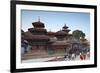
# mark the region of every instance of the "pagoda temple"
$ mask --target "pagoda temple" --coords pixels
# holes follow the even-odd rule
[[[67,41],[67,39],[72,35],[68,33],[70,32],[68,31],[70,31],[66,25],[65,23],[64,27],[61,28],[63,29],[56,32],[50,32],[52,31],[48,32],[45,28],[45,24],[40,21],[40,17],[37,22],[33,22],[32,25],[33,27],[32,28],[28,28],[28,31],[24,32],[22,30],[22,39],[26,40],[31,47],[29,51],[27,52],[29,53],[25,53],[26,55],[31,56],[33,55],[34,57],[34,55],[37,56],[39,55],[40,57],[44,57],[48,55],[48,54],[52,54],[59,53],[59,52],[63,54],[61,55],[67,54],[65,53],[69,51],[67,50],[66,52],[66,49],[70,49],[70,45]]]
[[[68,34],[70,30],[68,29],[69,27],[65,25],[67,24],[65,24],[62,29],[62,31],[66,32]]]
[[[33,28],[29,28],[27,32],[25,32],[26,36],[24,37],[24,39],[27,40],[32,47],[31,47],[31,52],[35,53],[38,52],[38,55],[39,53],[42,53],[41,55],[45,54],[48,51],[46,50],[48,48],[48,44],[50,40],[49,36],[47,36],[47,30],[45,29],[45,26],[44,23],[41,22],[40,19],[37,22],[34,22],[32,24],[33,25]],[[42,53],[43,52],[43,53]]]

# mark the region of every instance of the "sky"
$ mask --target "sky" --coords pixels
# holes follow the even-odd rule
[[[43,11],[29,10],[21,10],[21,18],[22,30],[26,31],[29,29],[27,28],[32,28],[33,26],[32,27],[32,22],[34,22],[38,21],[38,20],[40,16],[40,21],[44,23],[45,25],[45,29],[46,27],[47,31],[51,31],[56,32],[62,29],[62,27],[66,24],[69,28],[71,31],[68,33],[72,33],[74,30],[78,30],[76,29],[83,31],[86,35],[86,37],[89,41],[90,37],[90,13],[86,13],[80,12],[81,13],[77,12],[64,12],[58,11],[60,12],[52,11]]]

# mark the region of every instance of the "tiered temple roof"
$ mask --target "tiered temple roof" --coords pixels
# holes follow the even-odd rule
[[[32,24],[34,28],[44,28],[45,27],[44,22],[43,24],[40,20],[40,17],[39,17],[37,22],[33,22]]]
[[[51,40],[52,39],[50,38],[55,39],[54,37],[56,37],[56,41],[52,41],[51,44],[53,46],[59,46],[57,47],[62,46],[62,47],[65,46],[65,47],[69,45],[68,44],[66,41],[65,42],[63,38],[67,36],[68,36],[68,32],[70,31],[66,25],[66,23],[64,26],[62,30],[55,32],[47,32],[47,30],[45,28],[44,22],[43,24],[40,20],[40,18],[37,22],[33,22],[33,24],[32,22],[33,28],[29,28],[27,32],[23,32],[25,33],[24,36],[25,34],[24,39],[25,39],[32,42],[37,42],[35,41],[40,42],[38,41],[43,42],[47,42],[48,40],[48,44]],[[66,34],[66,32],[67,32],[67,33]]]
[[[39,41],[45,40],[49,40],[49,37],[45,35],[34,35],[28,31],[29,32],[25,32],[25,36],[26,35],[25,39],[31,41],[29,40],[33,41],[36,41],[41,40]]]
[[[66,36],[66,32],[65,32],[61,30],[57,32],[54,34],[57,36]]]
[[[45,35],[47,34],[47,30],[43,28],[45,27],[44,24],[45,23],[40,22],[40,18],[37,22],[33,22],[33,24],[32,22],[33,28],[29,28],[28,31],[29,32],[25,32],[27,36],[27,37],[24,38],[27,40],[32,40],[30,41],[34,40],[32,41],[37,40],[38,41],[49,40],[49,36]]]
[[[62,29],[62,31],[66,31],[64,32],[69,33],[70,30],[68,29],[69,27],[65,25],[67,24],[65,24]]]
[[[43,25],[45,24],[39,21],[38,22],[34,22],[31,24],[35,27],[33,28],[44,28],[45,26]]]

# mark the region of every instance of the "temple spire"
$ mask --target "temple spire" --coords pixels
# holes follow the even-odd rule
[[[64,30],[68,28],[66,25],[66,22],[63,27]]]
[[[65,25],[67,24],[64,24],[64,27],[63,25],[62,30],[68,33],[70,30],[68,29],[69,27]]]
[[[40,16],[38,16],[38,20],[40,23]]]
[[[63,25],[66,26],[66,23]]]

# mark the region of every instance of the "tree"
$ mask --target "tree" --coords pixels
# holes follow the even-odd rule
[[[72,32],[73,37],[77,39],[80,39],[81,35],[81,34],[80,30],[76,30]]]
[[[86,35],[84,35],[86,34],[82,32],[81,34],[81,38],[83,38],[84,39]]]
[[[85,38],[85,33],[84,33],[80,30],[76,30],[72,32],[73,37],[79,40],[81,38]]]

